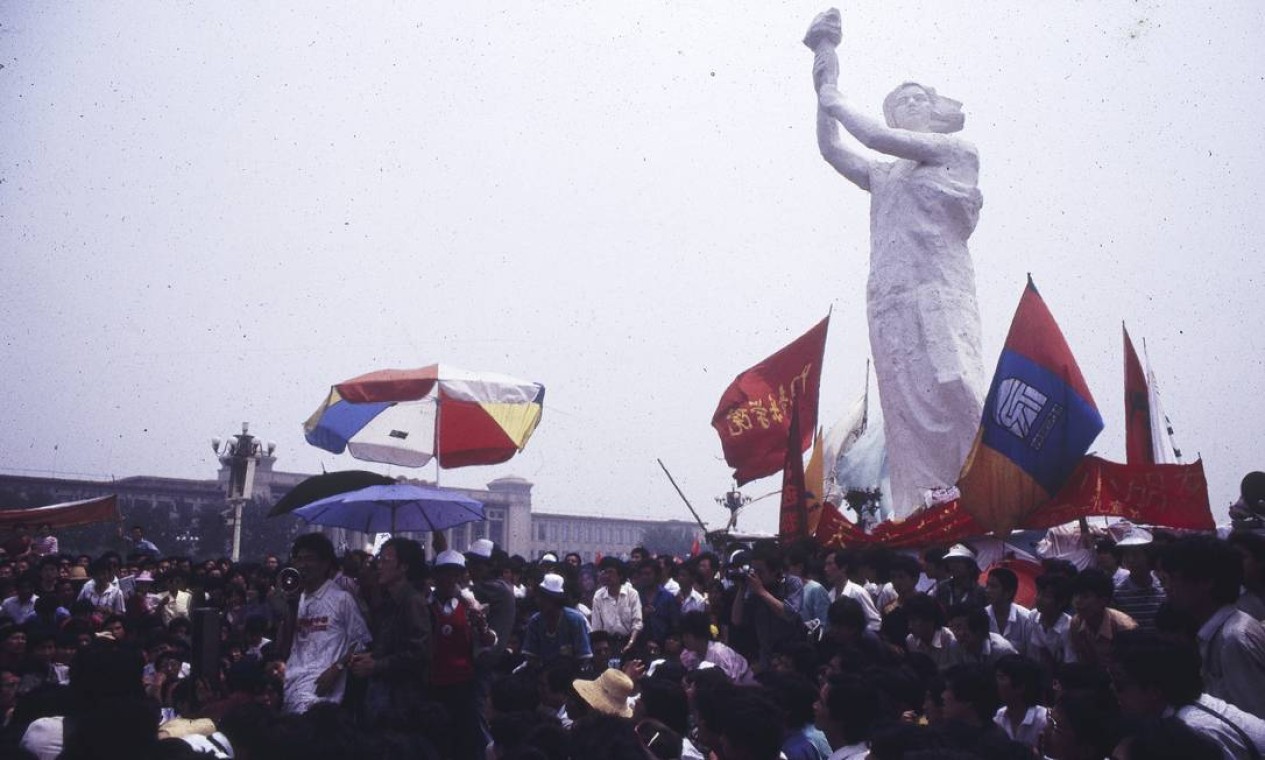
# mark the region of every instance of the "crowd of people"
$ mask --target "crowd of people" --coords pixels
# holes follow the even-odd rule
[[[463,553],[445,549],[428,558],[421,543],[393,537],[376,552],[350,551],[340,557],[322,533],[299,535],[288,554],[246,563],[164,556],[135,528],[127,552],[69,556],[45,539],[7,542],[0,567],[0,756],[36,758],[289,758],[400,757],[473,759],[712,758],[719,760],[946,758],[1152,759],[1261,758],[1265,742],[1265,537],[1255,533],[1173,535],[1133,528],[1116,541],[1101,537],[1086,568],[1065,560],[1044,561],[1031,608],[1020,605],[1021,576],[1003,563],[982,572],[975,549],[965,543],[911,553],[759,540],[685,558],[652,555],[644,549],[586,564],[577,552],[524,560],[481,538]]]

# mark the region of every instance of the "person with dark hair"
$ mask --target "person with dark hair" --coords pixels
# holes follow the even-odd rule
[[[1045,746],[1046,755],[1057,760],[1101,760],[1109,755],[1117,742],[1117,711],[1113,702],[1100,695],[1080,692],[1069,692],[1062,695],[1050,711]]]
[[[944,627],[944,613],[935,599],[923,594],[914,594],[904,602],[903,606],[906,612],[910,633],[906,638],[905,645],[908,652],[922,654],[930,658],[935,664],[937,668],[942,670],[960,661],[957,643],[952,632]]]
[[[1265,721],[1207,693],[1200,672],[1200,657],[1196,648],[1170,640],[1151,632],[1130,631],[1120,633],[1115,640],[1115,663],[1112,669],[1112,678],[1122,711],[1134,717],[1157,718],[1174,715],[1196,731],[1212,738],[1227,758],[1259,758],[1265,755]]]
[[[0,604],[0,614],[18,624],[23,624],[36,617],[35,603],[37,598],[35,594],[35,580],[29,573],[16,578],[14,582],[14,595],[4,599]]]
[[[638,593],[628,581],[626,565],[616,557],[604,557],[598,565],[600,587],[594,591],[591,616],[593,631],[603,631],[610,635],[613,649],[623,654],[635,647],[644,626],[642,605]]]
[[[125,601],[123,593],[115,579],[115,573],[109,560],[104,555],[92,562],[89,568],[90,580],[82,587],[78,599],[90,601],[95,612],[102,615],[116,614],[121,615],[125,613]]]
[[[680,617],[680,605],[674,594],[665,588],[660,579],[661,568],[658,562],[652,559],[647,559],[637,564],[633,578],[633,586],[638,593],[642,606],[642,619],[644,623],[643,643],[655,642],[661,649],[668,634],[676,628]]]
[[[538,668],[537,685],[538,712],[558,721],[565,728],[569,728],[573,722],[567,711],[567,705],[574,697],[571,684],[579,675],[577,662],[570,658],[560,658],[544,668]]]
[[[783,708],[762,690],[748,688],[736,688],[724,701],[723,714],[719,716],[719,755],[727,760],[778,760],[784,738]]]
[[[397,536],[386,541],[379,550],[377,576],[381,591],[370,611],[370,629],[372,633],[372,646],[369,651],[353,655],[350,664],[351,672],[358,677],[369,679],[364,704],[366,716],[371,720],[392,710],[412,710],[423,700],[429,671],[432,638],[431,621],[426,598],[417,587],[425,571],[424,549],[417,541]]]
[[[1265,625],[1236,608],[1243,575],[1242,556],[1225,542],[1209,535],[1192,535],[1180,539],[1164,551],[1163,565],[1168,575],[1169,599],[1176,610],[1191,615],[1199,626],[1198,637],[1203,666],[1202,673],[1208,693],[1259,717],[1265,716]]]
[[[736,578],[735,598],[731,612],[731,622],[736,627],[747,625],[753,626],[756,636],[759,664],[761,668],[769,668],[774,650],[784,642],[802,638],[803,627],[799,612],[802,607],[802,580],[783,574],[783,554],[776,542],[762,540],[753,547],[750,562],[751,571]]]
[[[1005,567],[997,567],[988,571],[985,592],[990,603],[985,607],[988,617],[990,631],[1001,635],[1021,654],[1026,654],[1030,632],[1032,611],[1016,603],[1015,598],[1019,585],[1018,575],[1012,570]]]
[[[1119,584],[1129,573],[1121,565],[1122,554],[1114,539],[1104,536],[1094,541],[1095,559],[1095,567],[1103,572],[1111,579],[1113,586]]]
[[[989,631],[989,614],[984,608],[970,605],[957,605],[947,610],[947,626],[956,639],[959,659],[961,662],[991,665],[1003,656],[1017,654],[1015,649],[1003,635]]]
[[[880,629],[882,619],[873,599],[865,589],[854,580],[854,576],[859,577],[859,557],[855,551],[844,549],[827,552],[823,569],[824,575],[829,585],[829,598],[831,603],[842,596],[846,596],[855,600],[861,605],[866,618],[868,628],[876,632]]]
[[[600,758],[612,760],[646,760],[647,754],[630,720],[597,712],[576,721],[571,730],[570,743],[570,758]]]
[[[743,656],[723,643],[714,640],[711,628],[710,617],[706,612],[696,611],[685,614],[681,619],[680,630],[682,644],[681,663],[688,671],[697,670],[705,661],[721,669],[735,684],[743,685],[751,683],[753,679],[749,663]]]
[[[1060,664],[1074,660],[1075,656],[1071,650],[1069,636],[1071,617],[1066,611],[1071,603],[1070,581],[1062,575],[1043,574],[1036,579],[1037,594],[1035,606],[1030,619],[1027,655],[1038,661],[1049,670],[1054,670]]]
[[[814,705],[820,692],[809,679],[799,673],[770,671],[759,675],[758,680],[782,708],[783,728],[782,756],[789,760],[825,760],[831,753],[830,745],[822,731],[814,725]]]
[[[285,673],[285,712],[301,714],[320,702],[341,703],[345,691],[348,656],[370,641],[369,631],[355,599],[331,581],[335,557],[334,547],[327,537],[319,533],[308,533],[295,538],[291,554],[291,562],[300,575],[301,589]]]
[[[824,734],[833,751],[827,760],[860,760],[869,754],[869,743],[874,730],[877,716],[877,704],[873,690],[857,676],[847,675],[831,676],[821,687],[818,699],[814,705],[815,724]]]
[[[907,615],[903,605],[912,595],[918,593],[917,588],[921,570],[917,559],[909,555],[894,554],[888,563],[889,584],[893,592],[893,597],[880,611],[882,618],[880,633],[885,640],[896,646],[903,646],[909,632]]]
[[[1237,530],[1228,537],[1227,542],[1238,551],[1242,560],[1243,578],[1242,584],[1243,590],[1236,604],[1239,609],[1258,620],[1265,620],[1265,536],[1254,532]]]
[[[1124,613],[1109,607],[1114,587],[1111,577],[1102,570],[1091,568],[1080,573],[1071,583],[1072,603],[1076,613],[1069,626],[1068,636],[1070,647],[1077,661],[1105,668],[1110,665],[1112,640],[1118,632],[1136,628],[1136,623]]]
[[[987,666],[973,664],[957,664],[944,671],[944,689],[942,694],[944,723],[943,730],[955,745],[966,750],[976,751],[981,745],[993,743],[1004,739],[1003,731],[993,722],[998,705],[995,676]]]
[[[787,553],[787,573],[798,578],[803,583],[802,602],[800,612],[801,618],[810,631],[815,631],[827,624],[827,614],[831,600],[828,590],[814,577],[822,577],[824,571],[815,561],[816,542],[812,539],[805,539],[792,544]]]
[[[994,721],[1010,739],[1037,750],[1041,736],[1045,733],[1048,716],[1048,709],[1040,703],[1042,688],[1042,669],[1037,663],[1019,655],[1009,655],[998,660],[995,665],[995,676],[998,696],[1002,706],[994,716]]]

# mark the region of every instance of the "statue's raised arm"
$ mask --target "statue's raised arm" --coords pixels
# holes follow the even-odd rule
[[[978,187],[978,158],[973,145],[952,134],[965,125],[960,103],[937,95],[933,89],[912,83],[901,84],[884,101],[882,122],[854,107],[839,91],[839,62],[836,49],[842,39],[840,15],[834,8],[815,18],[803,42],[814,52],[813,78],[818,97],[817,132],[821,154],[842,176],[871,194],[871,247],[867,302],[870,341],[883,412],[892,505],[900,518],[922,503],[925,491],[955,484],[979,424],[985,390],[973,269],[967,244],[983,202]],[[850,147],[839,133],[840,124],[862,145],[896,160],[875,160]]]
[[[977,178],[978,160],[973,145],[947,135],[962,128],[964,121],[960,102],[937,95],[933,89],[911,82],[904,83],[886,97],[883,104],[885,123],[873,118],[850,103],[838,89],[839,63],[836,49],[841,39],[841,21],[837,9],[831,9],[815,17],[803,41],[814,53],[813,81],[818,95],[818,141],[823,157],[849,180],[868,190],[869,160],[849,148],[839,137],[837,124],[841,124],[865,147],[894,157],[941,166],[952,172],[964,174],[963,179],[973,183]]]

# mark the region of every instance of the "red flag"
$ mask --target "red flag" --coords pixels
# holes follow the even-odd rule
[[[802,451],[799,445],[799,438],[798,402],[790,416],[789,430],[786,441],[779,527],[779,536],[784,541],[791,541],[808,535],[808,519]]]
[[[739,485],[770,475],[784,467],[787,436],[793,401],[798,409],[798,446],[792,446],[799,456],[810,445],[816,425],[821,367],[829,319],[827,317],[805,334],[767,359],[738,375],[723,394],[711,423],[720,436],[727,463],[735,469],[734,477]]]
[[[1146,377],[1127,331],[1122,325],[1124,346],[1125,406],[1126,436],[1126,463],[1132,465],[1156,465],[1154,453],[1149,394]]]
[[[696,536],[693,541],[691,547],[690,552],[690,556],[694,557],[699,555],[701,551],[701,546],[699,538]]]

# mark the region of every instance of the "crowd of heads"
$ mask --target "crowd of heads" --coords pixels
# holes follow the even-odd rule
[[[230,744],[235,757],[465,757],[460,712],[477,709],[480,744],[498,758],[707,757],[735,760],[829,756],[990,758],[1215,757],[1225,748],[1181,711],[1208,700],[1253,740],[1262,706],[1235,691],[1233,674],[1210,673],[1207,621],[1235,611],[1264,646],[1265,538],[1253,533],[1175,536],[1158,531],[1093,543],[1079,558],[980,569],[972,546],[932,547],[918,553],[756,541],[687,557],[655,556],[643,548],[587,563],[579,552],[550,552],[534,560],[510,555],[484,540],[467,552],[428,553],[413,539],[393,537],[376,554],[336,551],[323,534],[301,535],[288,552],[241,563],[112,551],[96,556],[27,552],[0,559],[0,704],[5,724],[0,753],[31,751],[54,718],[64,742],[64,757],[184,757]],[[476,637],[467,693],[455,702],[451,684],[415,683],[417,699],[374,700],[374,669],[355,667],[355,657],[331,661],[330,672],[347,682],[341,698],[287,711],[287,664],[294,677],[286,620],[327,583],[350,594],[375,638],[381,625],[396,625],[404,588],[427,604],[428,658],[453,657],[439,642],[450,611],[469,603]],[[545,639],[575,624],[584,640],[551,648]],[[507,598],[511,609],[503,624],[494,619]],[[623,626],[612,614],[634,615]]]

